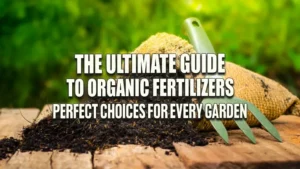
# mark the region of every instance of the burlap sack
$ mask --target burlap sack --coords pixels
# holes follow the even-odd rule
[[[280,84],[268,78],[253,72],[235,64],[234,63],[226,62],[226,71],[225,78],[229,77],[234,79],[235,96],[248,101],[254,104],[260,111],[264,113],[269,120],[273,120],[277,118],[281,115],[285,113],[290,113],[296,115],[300,115],[300,103],[299,99]],[[133,53],[175,53],[178,57],[183,53],[196,53],[191,44],[177,36],[165,33],[158,33],[147,40],[140,45]],[[208,120],[203,118],[197,122],[197,126],[202,130],[211,130],[212,128]],[[247,121],[250,126],[255,126],[260,124],[249,111]],[[224,124],[226,128],[235,128],[237,127],[234,121],[230,120],[223,120]],[[194,78],[203,78],[199,75]],[[177,58],[177,67],[179,66]],[[192,76],[188,75],[186,76],[190,78]]]

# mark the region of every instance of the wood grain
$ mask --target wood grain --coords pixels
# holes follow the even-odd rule
[[[126,169],[126,168],[130,169],[132,168],[141,169],[145,169],[149,168],[154,169],[180,169],[185,168],[182,162],[177,157],[174,152],[168,152],[170,151],[159,148],[154,149],[154,148],[148,146],[126,145],[119,145],[119,146],[104,150],[104,152],[96,151],[94,155],[94,168],[97,169],[107,168],[114,169],[122,168]],[[166,153],[167,152],[170,154],[166,155]]]
[[[9,159],[2,159],[4,160],[0,160],[0,169],[5,169],[6,164]]]
[[[52,152],[23,152],[17,151],[8,161],[6,164],[5,168],[8,169],[51,169],[51,160]]]
[[[68,169],[92,169],[93,167],[92,161],[92,157],[91,153],[82,153],[80,154],[76,153],[72,153],[68,150],[61,152],[57,151],[53,151],[52,160],[52,169],[63,169],[61,168]]]
[[[23,128],[31,124],[37,116],[39,112],[39,109],[35,108],[31,108],[13,109],[3,108],[1,109],[0,110],[0,139],[12,137],[19,139],[21,139],[21,133]],[[0,169],[2,169],[7,168],[6,163],[11,160],[8,158],[9,159],[0,160]],[[15,160],[11,161],[14,162],[14,161]]]
[[[39,109],[33,108],[29,108],[27,109],[0,109],[0,139],[4,138],[5,137],[12,137],[20,139],[21,137],[21,135],[20,135],[23,128],[24,127],[31,124],[37,116],[39,112]]]
[[[52,114],[52,105],[50,104],[48,104],[44,106],[42,110],[42,111],[39,112],[37,118],[33,121],[36,123],[37,123],[44,118]]]
[[[279,118],[273,121],[273,123],[279,131],[281,135],[286,142],[289,142],[300,146],[300,117],[291,115],[284,115]]]
[[[281,143],[276,141],[269,133],[262,129],[258,128],[253,128],[252,130],[257,140],[257,144],[252,144],[242,132],[241,130],[233,130],[229,131],[230,145],[225,145],[219,136],[216,142],[204,147],[192,147],[184,143],[173,143],[179,155],[179,157],[183,162],[187,168],[207,168],[211,169],[224,168],[276,168],[300,168],[300,153],[299,138],[300,130],[299,126],[300,122],[300,118],[295,116],[282,116],[274,122],[275,126],[281,135],[284,141]]]

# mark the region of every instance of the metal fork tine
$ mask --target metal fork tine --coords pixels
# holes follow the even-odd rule
[[[228,133],[224,125],[221,120],[214,119],[210,119],[212,120],[209,120],[212,125],[220,136],[225,142],[226,143],[228,144],[229,142]],[[208,104],[212,104],[216,103],[215,100],[216,99],[206,98],[208,99],[204,99],[202,102],[203,105]],[[204,110],[204,107],[203,108]]]
[[[237,125],[250,140],[251,142],[255,144],[256,143],[255,136],[254,137],[253,133],[251,129],[244,119],[236,119],[238,120],[234,120]],[[204,99],[202,103],[205,104],[209,103],[211,104],[230,103],[239,103],[242,101],[238,100],[237,100],[234,98],[224,100],[226,99],[211,98],[207,98],[209,99]]]
[[[250,140],[254,145],[256,142],[255,136],[254,136],[252,131],[248,124],[247,123],[244,119],[240,119],[238,120],[234,120],[238,126],[243,132]]]
[[[210,119],[210,122],[220,136],[225,142],[225,143],[229,144],[228,132],[227,131],[224,125],[221,120],[212,119],[211,121]]]
[[[244,102],[243,101],[247,103],[248,108],[259,122],[260,122],[271,135],[279,141],[282,142],[282,140],[279,133],[272,123],[265,117],[263,113],[261,113],[259,109],[251,103],[246,101],[239,98],[234,97],[236,98],[233,98],[240,101],[240,102]]]
[[[235,120],[234,118],[234,120],[237,125],[243,132],[251,141],[251,142],[255,144],[256,142],[255,138],[251,129],[247,123],[244,119],[237,119]],[[228,104],[229,102],[229,104],[236,103],[241,103],[243,102],[238,100],[234,97],[230,99],[229,98],[225,100],[219,100],[219,103],[224,103],[224,102]]]
[[[282,142],[282,140],[279,133],[272,123],[266,118],[262,112],[251,103],[245,100],[236,97],[232,97],[234,98],[224,100],[220,99],[204,99],[203,101],[207,103],[216,103],[214,104],[223,103],[243,103],[247,104],[248,110],[252,111],[251,112],[254,116],[265,128],[271,135],[279,141]],[[251,131],[251,130],[247,123],[240,125],[242,122],[235,120],[235,121],[240,129],[242,129],[242,130],[248,138],[254,143],[252,140],[254,137],[252,133],[253,132],[244,132],[245,131]],[[245,129],[248,128],[250,129]]]

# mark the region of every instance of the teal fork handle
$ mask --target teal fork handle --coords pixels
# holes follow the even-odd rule
[[[197,18],[192,17],[187,19],[184,22],[184,28],[188,36],[191,43],[194,47],[197,53],[215,53],[215,51],[205,31],[200,22]]]

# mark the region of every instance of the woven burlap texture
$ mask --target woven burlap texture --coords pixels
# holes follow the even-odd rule
[[[296,115],[300,115],[300,102],[298,98],[281,85],[273,80],[246,69],[240,66],[230,62],[226,62],[225,66],[226,70],[225,78],[232,78],[234,81],[235,96],[242,99],[246,100],[254,104],[269,120],[273,120],[277,118],[281,115],[285,113],[291,113]],[[173,53],[177,54],[177,68],[179,68],[179,56],[184,53],[196,53],[192,45],[188,43],[188,41],[174,35],[165,33],[159,33],[152,36],[147,40],[142,43],[139,47],[137,47],[133,53],[147,53],[151,54],[158,53]],[[211,130],[213,129],[208,120],[203,118],[196,123],[199,129],[204,130]],[[255,126],[259,125],[259,123],[252,114],[253,113],[248,112],[247,123],[251,126]],[[222,120],[226,128],[237,128],[235,122],[231,120]],[[204,78],[200,74],[194,78]],[[191,78],[191,76],[187,74],[186,78]]]

